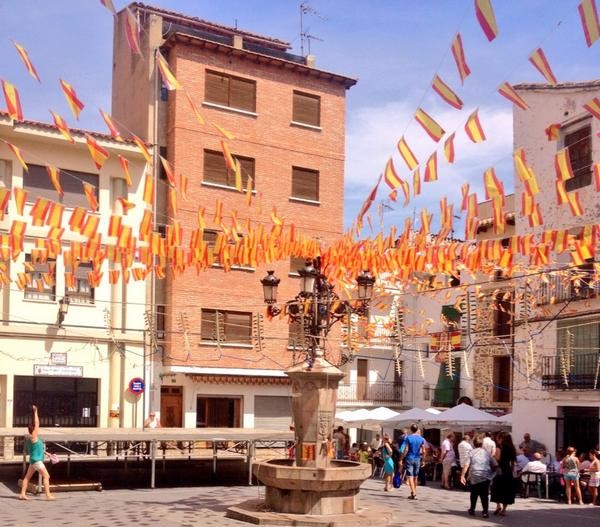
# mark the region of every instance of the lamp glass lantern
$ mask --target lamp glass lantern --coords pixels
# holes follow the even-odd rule
[[[304,268],[298,271],[301,279],[301,293],[306,296],[313,294],[315,282],[318,275],[318,272],[308,259]]]
[[[68,312],[70,301],[69,297],[65,295],[59,302],[59,325],[61,325],[64,320],[65,317]]]
[[[359,300],[367,300],[371,299],[373,292],[373,288],[375,281],[375,279],[368,270],[364,270],[357,276],[357,292]]]
[[[263,284],[264,302],[267,304],[272,304],[276,303],[277,299],[277,288],[281,280],[274,275],[274,270],[268,270],[266,275],[261,281],[262,286]]]

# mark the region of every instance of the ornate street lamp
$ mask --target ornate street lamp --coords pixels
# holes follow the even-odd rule
[[[58,324],[59,328],[61,327],[69,308],[70,300],[68,296],[64,296],[59,302],[58,320]]]
[[[364,270],[357,276],[357,285],[358,283],[357,293],[359,300],[370,300],[372,296],[375,279],[368,270]]]
[[[274,270],[267,270],[267,276],[260,280],[263,286],[264,298],[264,302],[269,305],[275,304],[277,300],[277,290],[280,279],[274,276]]]

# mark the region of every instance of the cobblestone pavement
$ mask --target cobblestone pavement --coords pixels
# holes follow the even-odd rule
[[[55,502],[46,502],[42,496],[32,496],[26,503],[17,499],[16,487],[6,481],[0,481],[0,527],[20,527],[38,525],[42,527],[84,527],[132,526],[147,527],[236,526],[249,525],[224,517],[226,508],[247,499],[257,498],[262,492],[262,487],[235,486],[170,488],[151,490],[119,490],[59,493]],[[468,494],[461,491],[442,491],[436,484],[420,487],[418,501],[407,500],[408,490],[405,486],[389,493],[383,492],[382,481],[371,480],[364,483],[361,493],[361,502],[363,506],[376,502],[390,506],[395,512],[390,526],[430,527],[491,525],[560,527],[571,525],[575,527],[598,527],[600,523],[600,507],[568,505],[534,498],[518,499],[505,519],[492,516],[488,519],[481,518],[479,510],[475,518],[467,516]]]

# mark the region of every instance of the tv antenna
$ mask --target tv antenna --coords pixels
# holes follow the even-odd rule
[[[311,6],[310,6],[308,1],[301,2],[299,7],[300,11],[300,38],[301,56],[305,58],[304,48],[305,50],[305,42],[308,49],[308,54],[311,54],[311,40],[323,41],[324,40],[309,33],[310,28],[304,26],[304,19],[305,15],[314,15],[324,21],[327,19],[319,13]]]

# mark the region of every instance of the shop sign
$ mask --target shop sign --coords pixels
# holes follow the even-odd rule
[[[50,354],[50,363],[53,365],[67,365],[67,353],[63,352],[53,352],[51,353]]]
[[[34,364],[34,376],[41,376],[64,377],[83,377],[83,366],[51,365],[44,365]]]

